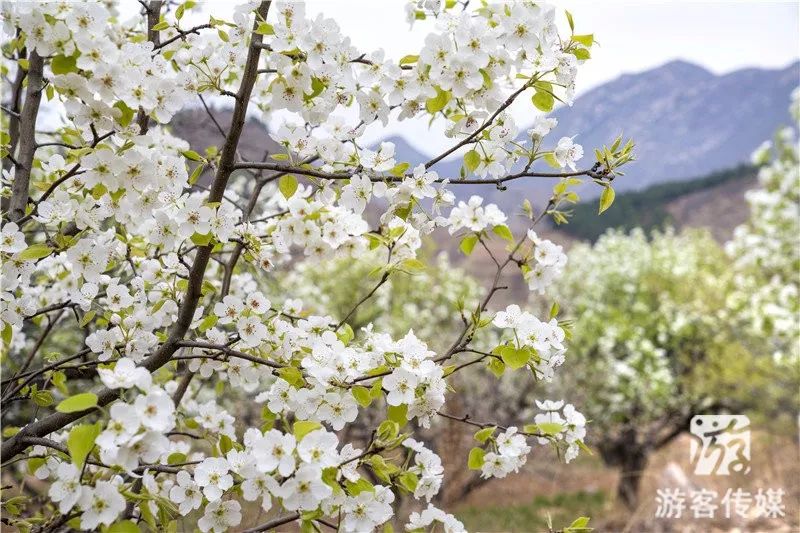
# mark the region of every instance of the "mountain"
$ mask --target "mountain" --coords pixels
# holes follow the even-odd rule
[[[559,109],[552,115],[559,119],[558,127],[550,134],[557,139],[563,135],[579,135],[576,140],[588,149],[608,143],[619,133],[636,140],[637,161],[631,163],[619,185],[620,190],[640,189],[659,182],[684,180],[734,166],[749,159],[750,154],[759,144],[773,135],[779,126],[792,124],[788,109],[791,93],[800,80],[800,61],[780,70],[749,68],[718,76],[696,65],[683,61],[674,61],[657,68],[637,74],[627,74],[588,92],[577,99],[572,107]]]
[[[612,142],[617,134],[635,139],[637,160],[624,168],[625,175],[614,183],[618,191],[639,190],[658,183],[688,180],[733,167],[748,160],[751,153],[761,142],[770,138],[780,126],[792,124],[788,109],[791,91],[800,83],[800,62],[775,70],[748,68],[718,76],[701,67],[685,61],[672,61],[662,66],[639,73],[623,75],[578,97],[572,107],[561,107],[552,113],[560,123],[548,137],[553,144],[562,136],[578,135],[575,140],[585,148],[585,163],[592,160],[592,149]],[[518,194],[524,194],[533,200],[551,189],[552,180],[518,180],[508,186],[515,194],[499,195],[483,186],[459,187],[460,197],[479,191],[508,209],[519,203]],[[430,159],[397,137],[387,139],[397,144],[396,160],[414,163]],[[458,177],[462,158],[456,157],[441,162],[435,166],[440,175]],[[590,197],[600,193],[593,183],[586,183],[581,194]]]

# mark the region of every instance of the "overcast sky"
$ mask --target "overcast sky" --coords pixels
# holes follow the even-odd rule
[[[776,1],[718,1],[714,2],[676,1],[564,0],[553,2],[561,11],[568,8],[574,16],[577,33],[594,33],[599,46],[592,49],[593,58],[580,68],[578,80],[578,94],[622,74],[643,71],[676,59],[691,61],[719,74],[745,67],[776,68],[786,66],[800,56],[800,4],[796,0]],[[397,58],[418,51],[433,22],[417,22],[410,32],[404,16],[405,0],[312,0],[307,3],[307,12],[312,15],[321,12],[336,19],[345,33],[351,37],[353,44],[364,52],[383,47],[388,56]],[[426,121],[411,126],[407,121],[385,129],[376,125],[367,131],[366,140],[370,142],[401,132],[418,150],[429,153],[447,147],[450,143],[436,126],[429,132]],[[207,12],[225,19],[231,10],[229,1],[204,2],[205,18],[198,14],[196,20],[207,19]],[[516,109],[521,123],[529,122],[521,108]],[[124,7],[135,10],[137,4],[132,0],[125,0]],[[567,26],[562,12],[557,20]]]

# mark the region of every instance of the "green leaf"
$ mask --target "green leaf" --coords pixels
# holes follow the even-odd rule
[[[582,60],[587,60],[591,58],[591,53],[588,49],[582,48],[575,48],[570,51],[577,59]]]
[[[42,243],[32,245],[18,253],[16,257],[18,260],[25,261],[37,260],[48,256],[52,253],[53,249],[46,244]]]
[[[296,421],[293,426],[293,433],[298,442],[305,436],[309,433],[322,427],[322,426],[319,422],[309,421]]]
[[[544,422],[536,424],[539,431],[547,435],[556,435],[560,433],[563,429],[563,425],[561,423],[553,422]]]
[[[51,381],[62,394],[67,394],[66,379],[66,374],[62,371],[55,371],[51,377]]]
[[[405,425],[407,421],[407,417],[408,405],[402,404],[398,406],[388,406],[388,414],[387,416],[388,420],[395,422],[401,427]]]
[[[347,481],[346,483],[347,491],[350,495],[355,496],[361,493],[366,491],[370,492],[374,492],[374,486],[366,479],[362,477],[355,482]]]
[[[205,164],[200,164],[195,167],[188,180],[189,185],[194,185],[197,181],[205,168]]]
[[[509,229],[507,225],[499,225],[494,227],[492,231],[497,235],[507,241],[513,242],[514,238],[512,233],[510,229]]]
[[[206,234],[200,234],[196,232],[189,238],[193,243],[198,246],[204,246],[208,245],[211,241],[213,236],[210,232]]]
[[[304,383],[302,374],[298,368],[290,366],[288,366],[278,370],[278,375],[290,384],[296,387],[301,387]]]
[[[483,86],[489,89],[493,86],[493,82],[491,77],[487,71],[483,69],[479,69],[479,71],[483,78]]]
[[[295,176],[290,174],[282,175],[279,180],[278,187],[280,191],[286,199],[290,198],[294,195],[298,188],[298,182]]]
[[[475,150],[471,150],[464,154],[464,164],[466,169],[470,172],[474,172],[480,164],[481,160],[480,154]]]
[[[440,88],[441,87],[436,86],[437,95],[431,98],[426,101],[426,108],[429,113],[433,114],[445,108],[451,97],[451,93]]]
[[[220,451],[223,456],[233,449],[233,442],[229,436],[223,434],[220,436],[218,445]]]
[[[502,345],[497,348],[496,351],[501,357],[506,365],[513,370],[524,367],[530,359],[531,355],[531,349],[526,347],[518,349],[511,345]]]
[[[167,461],[169,465],[179,464],[186,462],[187,457],[185,454],[178,452],[174,452],[168,456]]]
[[[554,153],[552,152],[548,152],[544,154],[544,160],[553,168],[559,169],[562,168],[561,166],[555,157]]]
[[[410,163],[406,162],[402,162],[395,165],[389,172],[392,175],[398,177],[403,177],[410,166]]]
[[[59,412],[66,413],[79,412],[96,406],[98,399],[97,395],[93,393],[80,393],[67,398],[62,401],[57,405],[56,410]]]
[[[588,526],[590,519],[591,518],[583,516],[585,517],[580,517],[573,521],[572,524],[564,529],[564,533],[586,533],[594,530]]]
[[[465,255],[469,256],[472,252],[479,239],[476,234],[469,234],[462,239],[459,248]]]
[[[541,111],[545,112],[549,112],[553,110],[554,105],[555,101],[554,96],[550,93],[546,91],[542,90],[537,90],[532,97],[532,101],[535,107]]]
[[[351,326],[346,322],[340,329],[342,330],[337,333],[338,338],[343,344],[348,345],[355,335]]]
[[[572,35],[572,40],[573,40],[583,45],[588,48],[592,46],[594,41],[593,34],[586,34],[584,35]]]
[[[53,397],[50,391],[45,390],[41,390],[32,393],[31,397],[34,403],[40,407],[47,407],[53,403]]]
[[[181,152],[182,155],[188,159],[193,161],[200,162],[204,160],[202,156],[198,153],[196,151],[190,150],[186,150]]]
[[[483,448],[475,447],[470,450],[468,458],[468,465],[469,469],[474,470],[480,470],[484,462],[485,451]]]
[[[138,533],[141,531],[139,527],[136,523],[131,520],[122,520],[112,524],[106,531],[106,533]]]
[[[397,480],[400,486],[410,493],[414,493],[418,485],[419,481],[417,475],[412,472],[405,472],[397,477]]]
[[[162,21],[155,25],[151,28],[153,31],[161,31],[166,29],[169,27],[169,23],[167,21],[163,20]]]
[[[258,26],[256,33],[263,35],[272,35],[275,33],[272,25],[265,22],[261,22]]]
[[[89,310],[88,312],[84,313],[84,314],[79,323],[79,327],[83,328],[84,327],[92,321],[92,320],[96,315],[96,311],[94,310]]]
[[[549,317],[550,319],[554,318],[558,315],[560,308],[558,302],[554,301],[552,305],[550,310]]]
[[[400,59],[399,64],[401,65],[412,64],[417,62],[420,56],[416,55],[407,55]]]
[[[613,204],[615,197],[615,192],[611,186],[606,186],[601,194],[600,199],[598,214],[601,214],[609,208]]]
[[[565,10],[565,14],[571,31],[574,32],[574,20],[572,14],[568,11]]]
[[[426,270],[426,264],[418,259],[413,258],[404,260],[398,265],[402,270],[410,272],[420,272]]]
[[[497,427],[493,426],[482,429],[478,431],[474,434],[474,439],[481,443],[485,443],[493,434]]]
[[[492,357],[488,364],[489,369],[493,374],[496,378],[500,378],[504,374],[505,368],[505,364],[502,360]]]
[[[77,67],[76,63],[77,59],[77,55],[67,56],[61,55],[57,55],[52,58],[50,66],[53,73],[59,75],[77,71]]]
[[[67,447],[73,463],[78,469],[82,468],[86,459],[94,445],[96,438],[100,434],[103,424],[99,422],[94,424],[84,424],[74,427],[70,432],[67,439]]]
[[[127,127],[131,122],[135,113],[135,111],[129,107],[122,101],[117,101],[113,107],[119,109],[122,115],[118,118],[118,122],[124,127]]]
[[[5,323],[2,330],[2,338],[3,344],[5,349],[9,349],[13,335],[13,331],[12,327],[10,323]]]
[[[393,420],[385,420],[377,427],[377,435],[380,440],[386,442],[390,441],[394,439],[398,436],[400,429],[400,424]]]
[[[351,388],[351,392],[358,404],[365,408],[369,406],[372,402],[372,398],[369,389],[365,387],[361,386],[356,386]]]
[[[217,324],[218,318],[216,315],[208,315],[202,319],[198,326],[198,330],[203,333],[215,325]]]

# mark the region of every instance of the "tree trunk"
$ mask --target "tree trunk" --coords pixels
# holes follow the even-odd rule
[[[617,488],[617,497],[628,509],[632,510],[637,507],[641,478],[648,461],[647,453],[643,450],[638,448],[627,449],[625,454],[620,459],[620,479]]]

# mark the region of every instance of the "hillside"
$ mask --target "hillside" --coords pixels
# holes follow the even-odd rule
[[[597,201],[579,203],[573,208],[570,223],[557,229],[578,239],[594,241],[609,228],[618,228],[628,231],[638,226],[647,230],[671,225],[678,228],[687,227],[706,227],[720,241],[728,240],[736,226],[744,222],[747,217],[747,208],[744,198],[744,192],[755,184],[756,170],[749,166],[743,165],[691,180],[659,184],[640,191],[632,191],[618,194],[612,207],[600,216],[597,215]]]

